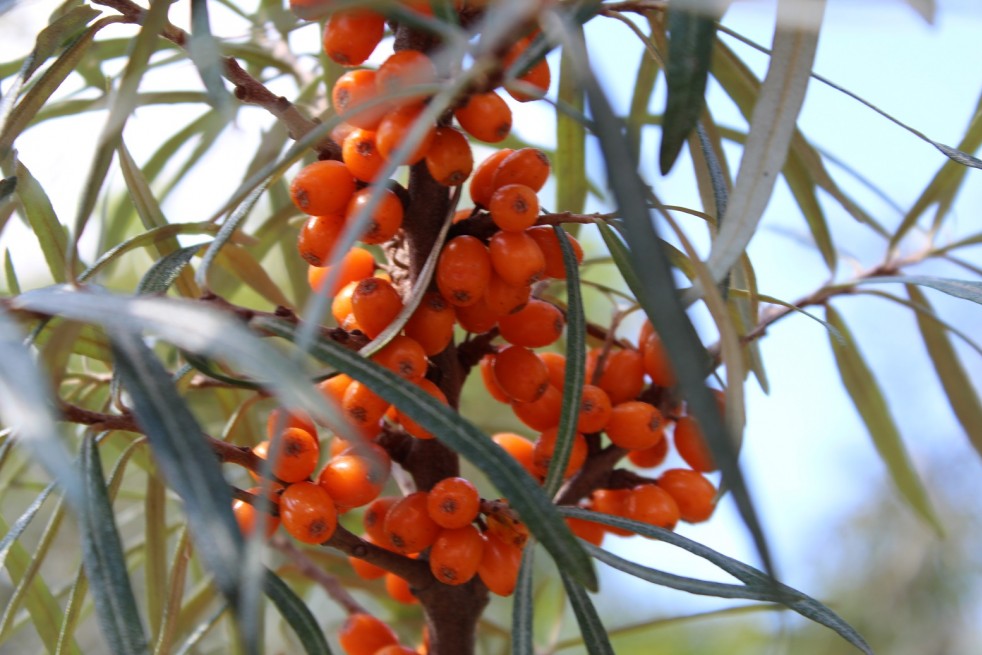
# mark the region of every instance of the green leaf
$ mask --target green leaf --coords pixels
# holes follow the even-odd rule
[[[891,283],[910,284],[929,287],[955,297],[982,304],[982,282],[927,276],[909,276],[899,275],[897,276],[864,278],[856,281],[855,284],[882,284]]]
[[[8,294],[12,296],[17,295],[21,293],[21,288],[17,274],[13,264],[9,249],[5,249],[4,254],[4,270]]]
[[[172,644],[181,610],[187,574],[187,569],[191,559],[190,554],[189,532],[186,526],[181,531],[175,549],[169,579],[160,590],[162,599],[166,590],[166,604],[163,608],[162,621],[154,647],[154,655],[165,655],[172,652]]]
[[[286,296],[266,269],[253,255],[249,250],[231,245],[220,251],[219,257],[223,268],[227,269],[234,277],[236,288],[240,283],[246,285],[255,291],[267,301],[276,306],[292,308],[293,304]]]
[[[148,653],[147,642],[128,575],[125,557],[116,524],[114,511],[108,495],[98,450],[94,438],[90,437],[83,440],[81,452],[81,474],[85,484],[85,492],[81,502],[80,527],[83,556],[103,634],[114,653],[125,654]]]
[[[558,430],[554,449],[543,486],[546,495],[553,497],[561,487],[577,433],[577,426],[585,379],[586,323],[579,279],[578,264],[568,237],[561,225],[553,227],[561,248],[567,279],[567,317],[566,364]]]
[[[586,131],[582,123],[564,112],[556,112],[556,154],[552,161],[555,162],[556,196],[556,207],[560,210],[575,213],[583,213],[588,187],[586,173],[585,146]],[[578,83],[578,74],[573,68],[573,62],[564,52],[561,58],[558,93],[558,99],[582,113],[584,106],[583,90]]]
[[[712,51],[716,38],[716,18],[693,12],[689,2],[673,3],[669,6],[668,15],[669,40],[666,79],[668,89],[659,157],[660,170],[664,176],[670,171],[689,135],[695,127],[702,113],[705,102],[705,94]]]
[[[745,250],[770,199],[779,172],[786,160],[814,60],[825,5],[823,1],[803,5],[784,3],[778,4],[777,23],[770,65],[754,107],[749,133],[726,214],[707,261],[714,280],[722,280]]]
[[[162,240],[168,240],[180,235],[215,234],[219,228],[212,223],[176,223],[154,228],[126,240],[100,255],[98,259],[78,276],[79,281],[85,281],[91,278],[103,268],[133,249],[155,245]],[[200,245],[194,247],[200,249]]]
[[[607,634],[606,629],[585,589],[560,568],[560,575],[578,623],[585,647],[590,655],[615,655]]]
[[[650,101],[660,69],[659,61],[644,49],[641,54],[641,61],[638,68],[638,73],[633,85],[633,91],[627,121],[627,133],[629,143],[636,144],[635,150],[640,149],[641,139],[641,131],[645,124]],[[648,21],[653,33],[656,27],[653,19],[649,17]],[[635,162],[639,153],[635,152]]]
[[[145,531],[145,563],[144,567],[146,610],[149,623],[151,639],[157,641],[164,612],[164,601],[167,596],[167,565],[166,561],[167,549],[166,506],[166,487],[161,477],[152,470],[146,474],[146,491],[144,501]]]
[[[954,412],[976,450],[982,457],[982,407],[972,382],[965,370],[942,324],[921,312],[915,312],[917,323],[929,355]],[[931,306],[926,295],[914,285],[907,285],[906,289],[912,302],[931,310]]]
[[[163,293],[171,286],[194,256],[202,249],[203,245],[195,245],[182,248],[167,255],[158,260],[148,269],[139,282],[137,289],[137,294],[146,294]]]
[[[840,315],[829,305],[826,309],[826,319],[842,335],[845,344],[831,338],[832,348],[844,385],[873,440],[875,446],[891,477],[910,507],[939,534],[943,536],[943,528],[927,493],[912,463],[877,382],[858,349],[856,343]]]
[[[535,600],[533,593],[534,551],[534,545],[530,543],[525,546],[521,565],[515,587],[512,612],[511,635],[511,655],[535,655],[533,636],[533,615]]]
[[[47,195],[37,180],[23,164],[18,162],[16,168],[18,182],[16,194],[24,211],[24,215],[36,237],[54,281],[63,282],[67,279],[65,265],[68,241],[65,229],[58,219]]]
[[[122,332],[123,326],[109,328],[116,366],[122,385],[131,397],[133,412],[148,438],[158,467],[168,484],[181,498],[198,547],[197,552],[214,577],[215,583],[229,601],[234,611],[239,608],[242,579],[241,562],[244,555],[244,543],[231,509],[233,499],[222,474],[221,466],[203,438],[201,429],[185,402],[177,393],[171,381],[171,377],[135,332]],[[252,621],[242,625],[245,630],[255,631],[257,627]]]
[[[218,254],[235,233],[239,226],[246,218],[266,189],[267,184],[262,184],[253,191],[235,210],[223,224],[218,234],[209,246],[205,254],[201,265],[195,275],[195,283],[203,289],[208,289],[208,273],[211,266]]]
[[[317,621],[306,604],[274,573],[267,571],[264,580],[264,590],[266,594],[274,603],[282,616],[293,629],[300,641],[307,655],[330,655],[331,651],[320,627]]]
[[[78,34],[85,26],[101,13],[92,7],[83,5],[75,7],[61,15],[42,30],[37,36],[34,49],[29,57],[25,62],[25,66],[22,70],[22,76],[24,80],[29,79],[34,72],[67,41]]]
[[[218,41],[211,33],[207,0],[191,0],[191,36],[187,44],[187,51],[201,77],[207,91],[210,103],[218,112],[229,118],[233,110],[231,106],[231,98],[224,84],[222,73],[224,67]]]
[[[0,569],[5,566],[6,559],[13,545],[30,525],[47,499],[55,488],[55,483],[49,483],[24,511],[9,529],[0,541]]]

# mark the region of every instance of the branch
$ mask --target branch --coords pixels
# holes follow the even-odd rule
[[[349,593],[339,579],[328,573],[314,562],[304,551],[299,548],[290,540],[280,535],[276,535],[271,540],[271,545],[287,557],[302,575],[320,585],[331,599],[338,603],[348,614],[367,613],[366,609]]]
[[[336,549],[352,557],[366,561],[407,580],[411,587],[415,589],[423,589],[436,582],[426,561],[416,560],[373,544],[362,539],[339,524],[331,538],[321,545]]]

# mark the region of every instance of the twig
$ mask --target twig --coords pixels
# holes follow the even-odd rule
[[[349,614],[366,613],[367,611],[347,590],[337,577],[329,574],[319,566],[303,551],[291,541],[280,534],[271,539],[271,545],[282,553],[288,558],[301,574],[320,585],[331,599],[337,603]]]

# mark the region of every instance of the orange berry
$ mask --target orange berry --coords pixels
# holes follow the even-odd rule
[[[562,394],[555,386],[549,384],[544,394],[538,399],[532,402],[512,402],[511,407],[517,418],[527,426],[537,431],[541,431],[558,426],[561,418]]]
[[[369,108],[363,106],[379,97],[376,86],[376,70],[359,69],[346,72],[335,83],[332,89],[332,103],[338,114],[347,122],[356,127],[368,130],[376,130],[383,117],[389,109],[386,103],[378,103]]]
[[[418,601],[411,588],[407,580],[391,572],[385,573],[385,587],[386,591],[390,597],[397,602],[408,605],[417,603]]]
[[[401,145],[425,108],[423,104],[409,104],[390,111],[383,117],[376,131],[376,143],[378,150],[385,159],[390,160]],[[432,142],[435,132],[435,126],[431,126],[416,147],[402,163],[413,164],[423,159]]]
[[[582,388],[581,402],[577,425],[577,431],[588,434],[603,430],[611,416],[612,410],[611,402],[604,390],[597,386],[586,384]]]
[[[374,543],[385,548],[395,550],[384,531],[384,523],[385,517],[388,511],[395,503],[399,501],[399,497],[389,496],[377,498],[371,502],[365,510],[362,517],[363,525],[365,530],[366,538],[370,538]]]
[[[304,167],[294,178],[290,186],[290,198],[298,208],[305,213],[318,216],[339,213],[343,211],[354,192],[354,178],[342,162],[331,160],[315,161]]]
[[[675,385],[675,377],[669,357],[660,339],[657,334],[653,333],[641,343],[641,350],[645,372],[650,376],[655,385],[663,387],[671,387]]]
[[[412,381],[420,381],[427,371],[427,359],[422,347],[418,342],[408,336],[396,335],[388,344],[372,356],[372,360],[403,378]]]
[[[352,295],[358,283],[357,281],[352,281],[339,291],[332,300],[331,309],[332,315],[340,326],[353,325],[352,329],[360,329],[352,314]]]
[[[483,301],[488,310],[497,317],[513,313],[520,310],[527,304],[531,294],[531,286],[527,284],[514,286],[506,282],[496,273],[492,273]]]
[[[693,417],[685,416],[678,419],[674,429],[674,441],[676,450],[685,462],[693,469],[700,472],[711,472],[718,469],[713,460],[712,455],[701,431],[698,423]]]
[[[660,441],[664,439],[665,420],[660,411],[649,403],[638,401],[630,401],[616,405],[613,409],[605,430],[612,443],[620,447],[628,449],[645,449],[653,447]]]
[[[504,282],[513,286],[530,285],[543,277],[545,266],[545,260],[543,254],[534,240],[523,232],[510,232],[502,231],[495,234],[491,239],[489,245],[490,258],[494,272],[500,276]]]
[[[666,458],[668,451],[668,439],[662,439],[655,445],[648,448],[637,450],[632,450],[628,452],[628,459],[636,466],[640,468],[652,468],[661,464]]]
[[[626,518],[627,500],[630,494],[629,490],[625,489],[595,489],[590,496],[590,505],[593,510],[601,513]],[[604,526],[606,531],[622,536],[626,536],[632,534],[630,530],[608,526]]]
[[[365,457],[350,454],[337,456],[328,461],[318,477],[318,482],[330,495],[340,511],[364,505],[375,499],[379,494],[388,477],[388,467],[381,463]]]
[[[285,482],[291,483],[306,479],[312,474],[316,466],[319,455],[319,445],[317,439],[307,431],[300,428],[287,428],[275,439],[270,442],[263,442],[264,449],[257,446],[253,451],[265,460],[268,456],[268,452],[274,449],[274,444],[277,453],[276,458],[271,467],[274,476]]]
[[[439,525],[430,518],[427,509],[427,500],[428,494],[424,492],[416,492],[406,496],[392,505],[385,516],[384,529],[389,540],[397,551],[404,554],[417,553],[431,546],[438,536],[441,529]]]
[[[345,220],[343,216],[335,214],[320,216],[311,216],[305,222],[299,233],[297,244],[299,255],[311,266],[323,267],[327,265],[335,244],[345,225]]]
[[[498,385],[511,400],[523,402],[533,402],[543,395],[548,387],[548,370],[545,365],[534,352],[527,348],[519,346],[508,346],[496,354],[493,363],[494,378]]]
[[[560,244],[557,235],[551,226],[534,226],[526,230],[526,234],[534,240],[540,248],[545,259],[545,277],[557,279],[566,279],[567,275]],[[577,263],[581,263],[583,259],[583,251],[578,241],[572,235],[566,234],[573,250]]]
[[[373,616],[366,613],[350,613],[337,634],[341,646],[347,655],[374,655],[379,650],[389,645],[398,644],[398,637],[392,629],[380,620]]]
[[[453,305],[458,306],[472,305],[482,298],[490,280],[492,268],[490,254],[487,247],[474,236],[464,235],[453,238],[446,243],[440,255],[435,276],[440,293]]]
[[[440,184],[446,186],[457,186],[463,184],[470,175],[473,169],[473,156],[470,145],[463,133],[451,127],[439,127],[435,130],[433,139],[425,156],[427,168],[433,178]]]
[[[522,557],[522,549],[500,538],[493,533],[485,535],[486,539],[478,569],[478,575],[491,592],[500,596],[510,596],[514,591]]]
[[[428,56],[417,50],[405,49],[394,53],[386,59],[378,69],[376,80],[377,91],[381,94],[389,94],[401,91],[407,87],[434,83],[437,76],[435,66]],[[429,94],[424,93],[415,95],[398,97],[390,100],[393,104],[400,106],[421,101]]]
[[[429,491],[427,499],[427,510],[431,519],[443,528],[452,529],[461,528],[470,524],[478,515],[480,504],[480,497],[475,485],[464,478],[452,477],[441,480]]]
[[[547,156],[542,151],[535,148],[523,148],[515,151],[502,160],[500,165],[493,175],[492,186],[495,190],[510,184],[520,184],[530,187],[536,192],[541,190],[549,176],[550,170],[550,164]]]
[[[519,184],[509,184],[499,188],[493,193],[490,203],[489,210],[493,221],[501,230],[513,232],[520,232],[534,225],[538,218],[539,210],[539,203],[536,193],[529,187]]]
[[[244,536],[250,537],[255,531],[261,519],[264,524],[264,534],[267,539],[276,531],[280,524],[280,518],[264,512],[249,502],[237,499],[233,502],[232,509],[240,530]],[[278,505],[278,497],[274,494],[270,494],[269,501],[274,505]],[[252,487],[248,491],[254,494],[258,494],[262,491],[260,487]],[[262,517],[258,516],[262,511],[266,515]]]
[[[456,320],[462,329],[473,334],[483,334],[495,327],[501,314],[491,308],[486,301],[486,297],[483,297],[475,303],[465,306],[457,306],[455,312]],[[494,278],[493,272],[488,284],[489,290]],[[484,294],[487,295],[487,289]]]
[[[342,143],[342,160],[355,178],[364,182],[372,182],[376,180],[385,164],[385,158],[378,152],[374,131],[367,130],[360,128],[353,128],[351,132],[345,137]]]
[[[364,243],[376,245],[384,243],[392,239],[401,227],[404,216],[404,209],[401,199],[390,189],[386,189],[381,192],[381,196],[369,220],[368,227],[360,238]],[[367,187],[354,193],[346,209],[346,217],[347,221],[353,221],[368,203],[374,191],[373,187]]]
[[[344,374],[337,374],[318,383],[318,388],[324,396],[326,398],[334,402],[337,406],[341,405],[346,390],[353,380],[348,376]]]
[[[310,482],[298,482],[287,487],[280,497],[280,513],[282,525],[291,536],[304,543],[317,544],[327,541],[333,534],[337,525],[337,512],[332,497],[320,486]]]
[[[464,104],[454,110],[454,115],[463,130],[479,141],[490,143],[496,143],[502,141],[509,135],[512,124],[512,113],[510,108],[504,100],[497,94],[492,92],[471,95]]]
[[[373,255],[365,249],[354,247],[343,258],[337,265],[340,269],[333,287],[330,291],[330,295],[334,295],[350,282],[360,280],[370,276],[374,270],[376,264]],[[330,266],[321,268],[310,266],[308,270],[308,280],[312,289],[319,292],[334,267]]]
[[[498,384],[494,377],[493,369],[494,363],[494,355],[488,354],[483,357],[479,364],[482,380],[486,389],[493,398],[498,401],[504,403],[511,403],[510,399]]]
[[[558,434],[558,426],[543,431],[534,444],[533,461],[537,474],[544,477],[547,473],[554,453]],[[585,437],[580,432],[574,433],[572,449],[563,475],[564,479],[571,476],[581,469],[586,460],[588,449]]]
[[[670,469],[663,472],[658,479],[658,486],[668,493],[677,503],[682,520],[691,523],[697,523],[707,520],[712,514],[715,508],[716,494],[716,489],[713,484],[698,472],[687,469]]]
[[[459,585],[467,582],[474,577],[481,562],[486,539],[474,525],[467,524],[462,527],[443,529],[430,550],[429,561],[432,573],[439,581],[449,585]]]
[[[515,151],[504,147],[489,156],[476,167],[471,178],[469,190],[472,201],[477,205],[485,208],[489,206],[495,189],[492,185],[494,175],[503,160]]]
[[[366,335],[374,340],[393,321],[403,308],[403,303],[401,298],[390,282],[378,277],[369,277],[360,281],[352,292],[352,312],[356,321]]]
[[[560,310],[552,304],[533,297],[524,308],[512,314],[499,318],[498,325],[502,337],[511,344],[532,348],[544,347],[550,345],[559,339],[565,325],[565,318]]]
[[[285,408],[279,407],[271,411],[267,419],[266,430],[267,438],[272,438],[275,434],[279,433],[288,428],[299,428],[306,431],[316,437],[317,435],[317,428],[315,424],[306,414],[289,412]]]
[[[631,349],[609,351],[598,384],[608,395],[612,404],[618,404],[635,399],[644,388],[644,375],[643,358],[639,351]]]
[[[395,419],[410,435],[419,439],[431,439],[435,436],[425,429],[419,424],[396,407]],[[429,380],[421,377],[416,383],[421,389],[444,405],[448,405],[447,399],[442,390]]]
[[[334,61],[345,66],[355,66],[364,62],[372,53],[384,36],[385,22],[384,16],[369,10],[356,9],[336,12],[330,16],[325,26],[323,41],[324,53]]]
[[[390,404],[359,381],[352,381],[346,389],[341,404],[344,415],[357,427],[374,427],[381,420]]]
[[[549,370],[550,384],[554,386],[558,389],[562,389],[565,385],[565,379],[566,359],[563,354],[547,351],[538,353],[539,356],[546,365]]]
[[[454,309],[438,292],[427,292],[423,297],[419,305],[404,327],[405,334],[418,342],[427,356],[433,356],[445,350],[453,338],[453,330],[456,320]]]
[[[548,92],[551,82],[551,71],[547,60],[543,58],[526,71],[518,75],[516,79],[536,87],[543,94]],[[532,42],[533,37],[525,37],[515,44],[504,57],[502,63],[503,69],[507,71]],[[537,99],[537,96],[530,95],[523,92],[507,88],[508,93],[517,101],[526,102]]]
[[[564,520],[574,535],[598,547],[602,544],[604,537],[606,533],[605,526],[599,523],[571,517],[566,517]]]
[[[632,488],[627,496],[625,507],[625,513],[626,517],[636,521],[672,530],[680,519],[680,510],[678,505],[671,495],[655,484],[643,484]]]
[[[534,444],[529,440],[517,434],[504,432],[493,435],[492,440],[516,460],[530,475],[537,476],[534,465]]]

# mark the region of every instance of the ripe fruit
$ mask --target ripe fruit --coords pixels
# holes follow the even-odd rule
[[[376,130],[381,120],[389,108],[385,102],[380,102],[366,108],[366,104],[377,99],[376,74],[374,70],[360,69],[346,72],[336,81],[332,91],[332,102],[335,109],[344,120],[354,126],[368,130]]]
[[[558,426],[561,418],[562,394],[555,386],[550,383],[545,392],[540,398],[532,402],[512,402],[511,406],[517,418],[527,426],[537,431],[541,431]]]
[[[435,436],[425,429],[415,421],[401,411],[396,407],[395,420],[401,424],[404,430],[412,436],[421,439],[431,439]],[[444,405],[449,404],[445,395],[432,381],[422,378],[415,382],[421,389]]]
[[[326,266],[335,244],[345,225],[345,218],[337,213],[321,216],[310,216],[299,232],[297,245],[299,253],[304,260],[312,266],[321,267]]]
[[[503,540],[493,533],[485,534],[486,539],[478,569],[478,575],[491,592],[501,596],[510,596],[514,591],[522,557],[522,549]]]
[[[342,141],[342,160],[354,177],[364,182],[373,182],[378,176],[385,164],[385,160],[378,151],[374,131],[367,130],[360,128],[353,128]]]
[[[344,511],[367,504],[378,496],[388,476],[388,467],[383,463],[353,454],[335,456],[328,462],[318,477],[318,483],[329,493],[339,510]]]
[[[545,259],[545,276],[556,279],[566,279],[567,275],[559,239],[551,226],[534,226],[526,230],[526,234],[535,240]],[[577,263],[581,263],[583,259],[583,251],[578,241],[572,235],[566,234],[573,250]]]
[[[636,466],[640,468],[652,468],[661,464],[666,458],[668,451],[668,439],[662,439],[655,445],[646,449],[636,450],[631,450],[628,454],[628,459]]]
[[[595,489],[590,496],[590,504],[592,509],[597,512],[615,516],[626,517],[627,513],[627,500],[630,494],[629,490],[625,489]],[[632,534],[629,530],[609,526],[605,526],[605,530],[614,534],[625,536]]]
[[[641,352],[631,349],[609,351],[601,375],[597,384],[607,393],[610,400],[615,405],[635,399],[644,388],[644,370]]]
[[[625,510],[626,517],[636,521],[672,530],[680,519],[680,508],[672,496],[656,484],[642,484],[631,489],[626,499]]]
[[[402,226],[404,215],[404,209],[401,199],[390,189],[385,189],[380,192],[381,196],[368,220],[368,227],[362,234],[360,238],[364,243],[376,245],[391,240]],[[376,188],[367,187],[354,193],[346,209],[346,221],[354,221],[368,204]]]
[[[425,107],[421,104],[409,104],[390,111],[380,120],[376,132],[376,145],[382,156],[388,160],[392,160],[396,152],[403,143],[419,118]],[[416,146],[401,163],[413,164],[421,160],[425,155],[432,142],[435,132],[435,126],[430,126]]]
[[[501,229],[505,231],[520,232],[534,225],[538,218],[539,210],[539,203],[535,191],[525,185],[517,184],[510,184],[497,189],[491,197],[489,209],[493,221]]]
[[[476,574],[482,559],[486,539],[474,525],[468,524],[462,527],[442,530],[430,550],[429,562],[432,573],[439,581],[449,585],[458,585],[466,583]]]
[[[712,455],[699,427],[698,423],[693,417],[685,416],[678,419],[674,429],[674,441],[676,450],[686,463],[693,469],[700,472],[710,472],[718,469],[713,460]]]
[[[486,301],[487,295],[493,281],[494,275],[492,272],[484,297],[474,303],[467,306],[458,306],[455,313],[457,321],[462,329],[473,334],[483,334],[495,327],[501,314],[490,307]]]
[[[614,406],[605,430],[611,441],[617,446],[628,449],[644,449],[653,447],[664,438],[665,421],[660,411],[651,404],[639,401],[630,401]]]
[[[472,201],[477,205],[488,208],[495,189],[492,185],[494,175],[503,160],[515,151],[507,148],[502,148],[488,157],[477,166],[471,178],[469,189]]]
[[[602,431],[607,424],[612,412],[611,402],[606,393],[599,387],[587,383],[582,390],[580,410],[577,425],[577,431],[587,434]]]
[[[494,378],[500,388],[511,400],[523,402],[533,402],[542,396],[548,387],[548,370],[545,365],[532,350],[518,346],[509,346],[497,353],[493,362],[493,370]]]
[[[310,482],[298,482],[287,487],[280,499],[280,515],[283,526],[290,535],[302,543],[317,544],[327,541],[333,534],[337,525],[337,512],[332,497],[320,486]]]
[[[440,184],[447,186],[457,186],[463,183],[470,175],[473,169],[473,155],[469,144],[465,136],[459,131],[451,127],[438,127],[435,131],[432,141],[425,157],[426,164],[431,176]]]
[[[391,496],[377,498],[368,505],[364,512],[362,519],[366,534],[375,543],[386,548],[393,549],[384,529],[384,524],[385,516],[388,511],[400,498]]]
[[[354,191],[355,179],[342,162],[330,160],[313,162],[302,169],[292,181],[290,187],[291,199],[300,210],[308,214],[315,215],[337,214],[343,212]]]
[[[391,283],[379,277],[369,277],[360,281],[353,290],[351,299],[353,315],[361,329],[367,336],[373,339],[379,335],[392,322],[402,309],[403,305],[402,299]]]
[[[490,258],[495,273],[505,282],[513,286],[531,285],[543,276],[545,268],[545,260],[543,254],[534,240],[523,232],[510,232],[502,231],[495,234],[491,239],[489,245]]]
[[[532,476],[537,476],[534,464],[534,444],[526,438],[516,434],[504,432],[506,433],[498,433],[492,436],[493,441],[510,455]]]
[[[480,505],[480,496],[475,486],[468,480],[458,477],[452,477],[441,480],[429,491],[427,499],[427,511],[431,519],[441,527],[447,529],[461,528],[468,525],[477,517]]]
[[[347,253],[337,265],[339,269],[337,276],[329,295],[334,295],[347,284],[353,281],[358,281],[371,275],[376,265],[374,258],[370,252],[362,248],[354,247]],[[321,268],[311,266],[308,270],[308,280],[312,289],[319,292],[333,269],[333,265]]]
[[[533,456],[533,464],[537,474],[544,477],[547,473],[554,454],[558,432],[558,428],[551,428],[542,432],[534,445]],[[562,477],[567,479],[581,469],[586,460],[588,452],[587,443],[582,433],[574,433],[572,447],[567,464]]]
[[[274,476],[287,483],[297,482],[308,478],[313,472],[316,466],[319,455],[319,445],[316,438],[308,432],[300,428],[288,428],[271,442],[264,442],[255,448],[254,452],[264,459],[268,457],[268,452],[275,450],[276,456],[271,466],[271,471]]]
[[[511,403],[510,399],[500,387],[494,377],[493,369],[494,363],[494,355],[488,354],[483,357],[479,363],[480,372],[485,388],[494,399],[503,403]]]
[[[393,504],[386,514],[384,524],[384,531],[396,551],[405,554],[417,553],[431,546],[438,536],[441,529],[439,525],[430,518],[427,509],[427,492],[415,492],[405,497]]]
[[[527,304],[531,294],[531,286],[526,284],[515,286],[509,284],[493,272],[484,296],[483,302],[490,314],[495,314],[495,324],[498,317],[517,312]]]
[[[377,618],[366,613],[354,613],[349,615],[338,632],[338,638],[341,646],[347,655],[374,655],[379,650],[390,645],[398,644],[398,637],[387,625]]]
[[[510,184],[520,184],[530,187],[536,192],[541,190],[549,176],[550,168],[548,157],[541,151],[535,148],[523,148],[515,151],[502,160],[500,165],[493,175],[492,186],[495,190]]]
[[[355,66],[364,62],[372,53],[383,37],[385,26],[384,16],[369,10],[355,9],[346,11],[338,11],[331,15],[326,24],[323,39],[324,52],[334,61],[345,66]]]
[[[533,297],[522,310],[499,318],[498,325],[502,337],[511,344],[532,348],[538,348],[550,345],[559,339],[565,325],[565,318],[562,312],[552,304]]]
[[[484,294],[491,276],[491,260],[487,247],[474,236],[464,235],[453,238],[446,243],[440,255],[435,276],[440,292],[448,302],[456,306],[467,306],[476,303]]]
[[[251,503],[238,499],[233,502],[232,509],[240,530],[244,536],[249,537],[254,533],[259,523],[263,522],[265,538],[269,538],[276,531],[280,524],[280,518],[257,508]],[[279,498],[274,494],[270,494],[270,501],[275,507]],[[260,494],[261,487],[252,487],[248,491],[254,494]]]
[[[668,469],[658,479],[658,486],[665,490],[678,504],[682,520],[692,523],[705,521],[711,516],[715,508],[716,487],[699,473],[688,469]]]
[[[390,404],[359,381],[352,381],[346,389],[341,404],[344,415],[351,421],[354,426],[366,428],[376,426],[382,418]]]
[[[549,91],[551,80],[551,71],[547,60],[543,58],[526,71],[519,74],[516,79],[537,88],[543,94]],[[522,39],[512,46],[503,59],[502,64],[503,69],[507,71],[528,48],[534,38],[530,36]],[[537,99],[537,97],[508,87],[507,92],[516,100],[520,102],[526,102]]]
[[[316,437],[317,433],[317,428],[313,421],[306,414],[292,413],[288,412],[285,408],[279,407],[271,411],[267,418],[266,430],[267,438],[270,438],[288,428],[299,428],[308,432]]]
[[[605,528],[602,524],[591,521],[570,517],[566,517],[564,520],[574,535],[598,547],[602,544],[606,532]]]
[[[512,113],[506,102],[497,94],[493,92],[472,94],[465,103],[454,111],[454,115],[461,127],[476,140],[492,143],[496,143],[505,139],[510,132],[512,124]]]
[[[453,308],[439,293],[427,292],[423,297],[419,305],[404,327],[405,334],[418,342],[427,356],[433,356],[443,351],[450,343],[453,337],[453,330],[456,320],[456,316]]]
[[[405,49],[394,53],[385,60],[379,68],[376,77],[376,84],[379,94],[383,95],[397,93],[408,87],[435,83],[437,77],[435,66],[428,56],[417,50]],[[428,94],[422,93],[408,96],[404,95],[389,99],[394,106],[401,106],[422,101]]]
[[[426,355],[422,347],[416,340],[404,335],[397,335],[371,358],[372,360],[403,378],[412,381],[420,381],[426,373],[427,365]]]
[[[658,335],[653,333],[641,342],[641,350],[645,372],[650,376],[655,385],[663,387],[673,387],[676,381],[670,360]]]

